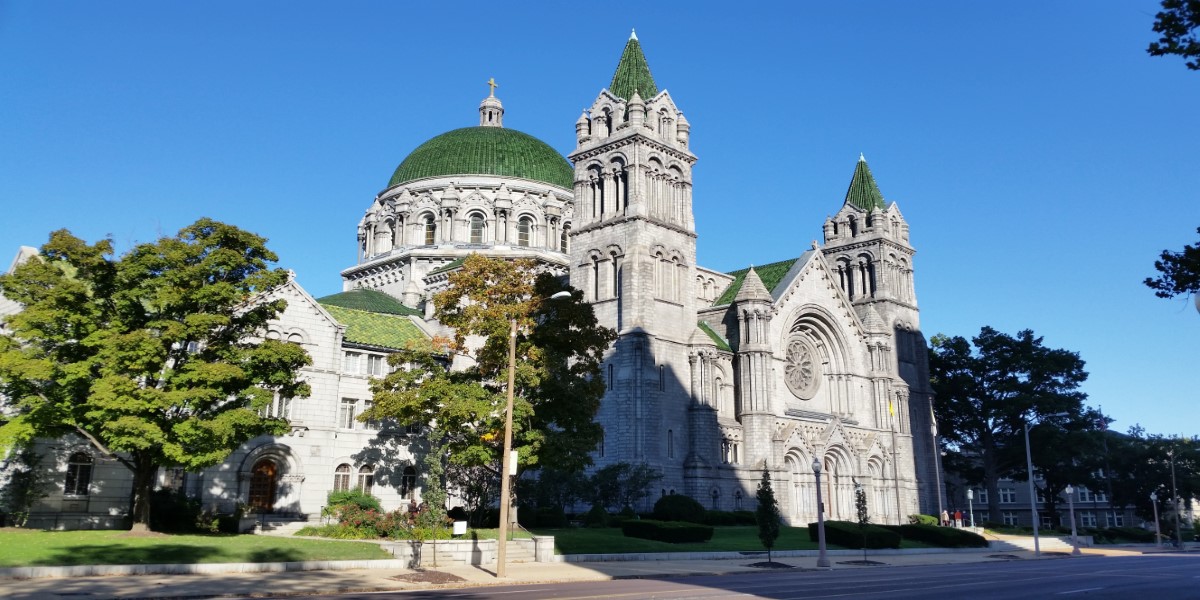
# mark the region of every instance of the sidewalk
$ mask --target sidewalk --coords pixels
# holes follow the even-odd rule
[[[640,578],[664,578],[762,571],[747,565],[765,560],[765,556],[748,556],[738,559],[607,562],[512,563],[508,566],[506,579],[496,579],[492,567],[455,566],[415,571],[404,569],[376,569],[182,575],[158,575],[24,579],[0,579],[0,596],[20,600],[81,600],[168,598],[201,598],[331,594],[335,593],[469,587],[519,583],[545,583]],[[832,569],[881,568],[918,565],[994,562],[1008,556],[1017,559],[1034,559],[1031,552],[993,552],[965,551],[951,553],[868,556],[885,566],[864,567],[844,563],[855,560],[855,556],[831,556]],[[775,561],[810,570],[816,568],[816,557],[780,558]],[[1142,553],[1133,549],[1094,551],[1090,549],[1083,553],[1090,556]]]

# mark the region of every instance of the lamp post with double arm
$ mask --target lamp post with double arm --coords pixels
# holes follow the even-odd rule
[[[498,537],[496,577],[506,577],[506,554],[507,538],[510,526],[511,477],[516,468],[516,463],[512,456],[512,429],[516,360],[516,343],[518,328],[516,315],[510,317],[508,369],[503,448],[501,467],[500,519]],[[561,291],[549,296],[551,300],[571,297],[570,292]]]
[[[1034,479],[1034,470],[1031,455],[1029,432],[1030,426],[1030,417],[1027,413],[1024,417],[1024,437],[1026,454],[1030,505],[1031,509],[1035,556],[1040,558],[1039,520],[1037,506],[1037,497]],[[1054,418],[1068,416],[1066,412],[1053,413],[1042,418]]]

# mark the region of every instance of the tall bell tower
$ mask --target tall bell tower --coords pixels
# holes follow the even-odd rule
[[[599,323],[615,329],[619,334],[605,366],[607,391],[599,416],[610,445],[600,449],[597,462],[623,461],[650,464],[665,472],[664,490],[683,489],[682,468],[690,441],[686,425],[691,398],[688,345],[697,330],[697,300],[693,287],[696,274],[696,238],[692,204],[692,168],[697,158],[689,150],[690,126],[667,91],[658,89],[636,34],[630,36],[608,88],[603,89],[576,122],[577,147],[569,156],[574,165],[575,221],[569,234],[570,280],[593,306]]]
[[[691,169],[697,158],[688,150],[690,126],[668,92],[657,88],[636,34],[631,34],[610,84],[576,122],[577,147],[569,157],[575,166],[576,227],[571,233],[572,281],[595,306],[599,321],[620,331],[636,328],[684,342],[696,327],[696,303],[691,289],[695,271],[695,242]]]

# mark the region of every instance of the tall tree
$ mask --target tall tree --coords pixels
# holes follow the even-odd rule
[[[1161,274],[1156,278],[1148,278],[1143,282],[1154,291],[1158,297],[1171,298],[1181,294],[1200,295],[1200,241],[1195,245],[1185,245],[1181,252],[1175,252],[1165,249],[1160,256],[1159,260],[1155,261],[1155,267]],[[1196,233],[1200,233],[1199,227]]]
[[[1151,56],[1177,55],[1185,59],[1187,68],[1200,71],[1200,38],[1196,33],[1200,28],[1200,0],[1162,0],[1162,11],[1158,12],[1153,27],[1153,31],[1162,35],[1159,40],[1150,44],[1147,50]]]
[[[79,434],[100,452],[128,468],[133,473],[132,512],[134,530],[145,530],[149,523],[149,499],[159,467],[176,466],[194,470],[217,464],[240,444],[258,435],[286,433],[288,422],[260,414],[276,394],[287,397],[307,396],[308,388],[296,375],[311,359],[299,345],[263,338],[267,325],[286,305],[262,294],[286,282],[287,272],[269,267],[277,258],[259,236],[210,219],[202,219],[171,236],[140,245],[116,259],[110,239],[90,245],[64,230],[53,232],[39,255],[0,279],[0,292],[23,306],[23,311],[4,320],[10,331],[0,338],[0,389],[16,416],[0,427],[0,442],[19,443],[35,438]]]
[[[755,514],[759,539],[768,552],[768,562],[772,562],[771,553],[773,547],[780,534],[782,516],[774,493],[769,470],[765,466],[756,494],[757,506]]]
[[[462,466],[483,466],[499,472],[510,324],[515,319],[518,325],[516,382],[514,392],[514,442],[522,469],[545,467],[567,472],[579,471],[590,463],[590,455],[604,435],[594,418],[605,389],[600,367],[603,354],[615,338],[615,332],[598,325],[590,305],[582,301],[582,293],[569,289],[530,260],[509,261],[472,254],[449,278],[449,289],[434,296],[436,318],[454,330],[454,337],[443,345],[439,356],[424,350],[406,350],[389,359],[398,369],[373,385],[375,405],[362,419],[397,418],[405,422],[438,422],[453,463]],[[446,369],[446,357],[459,357],[468,367],[454,370]],[[551,300],[552,294],[569,290],[572,298]]]
[[[978,335],[969,342],[961,337],[933,336],[930,358],[931,377],[936,396],[934,407],[941,437],[948,449],[979,463],[981,482],[988,490],[988,510],[991,520],[1000,521],[998,479],[1012,475],[1020,476],[1024,453],[1023,426],[1025,422],[1038,422],[1048,415],[1065,412],[1070,419],[1082,418],[1084,394],[1077,389],[1087,376],[1083,362],[1075,352],[1047,347],[1029,330],[1023,330],[1014,337],[984,326]]]

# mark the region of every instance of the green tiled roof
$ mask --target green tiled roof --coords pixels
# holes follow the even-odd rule
[[[882,209],[886,208],[883,197],[864,158],[860,154],[860,158],[857,164],[846,196],[845,202],[864,210],[869,211],[875,208]]]
[[[731,349],[727,342],[710,327],[708,323],[702,321],[698,323],[698,327],[715,343],[718,349],[726,351],[730,351]]]
[[[786,260],[753,267],[768,291],[773,291],[787,273],[798,258],[794,258]],[[735,277],[734,281],[723,292],[713,305],[718,306],[731,303],[741,287],[749,268],[727,273]]]
[[[327,296],[317,299],[318,303],[327,306],[334,306],[370,312],[405,316],[409,315],[422,316],[422,312],[404,305],[398,300],[390,295],[376,290],[358,289]]]
[[[635,89],[643,99],[651,99],[659,93],[650,71],[648,64],[636,37],[631,36],[624,49],[615,73],[609,86],[609,91],[620,98],[629,100],[632,96]]]
[[[426,275],[432,275],[441,273],[455,269],[463,265],[467,257],[460,257],[442,266],[432,270]]]
[[[432,138],[415,149],[396,169],[389,183],[389,187],[415,180],[430,177],[458,175],[493,175],[514,177],[538,181],[572,190],[574,183],[574,170],[568,161],[549,145],[534,137],[516,130],[499,127],[469,127],[450,131]]]
[[[332,305],[322,305],[339,323],[346,326],[344,337],[346,342],[387,349],[403,349],[411,347],[429,347],[429,337],[406,316],[365,311]]]

